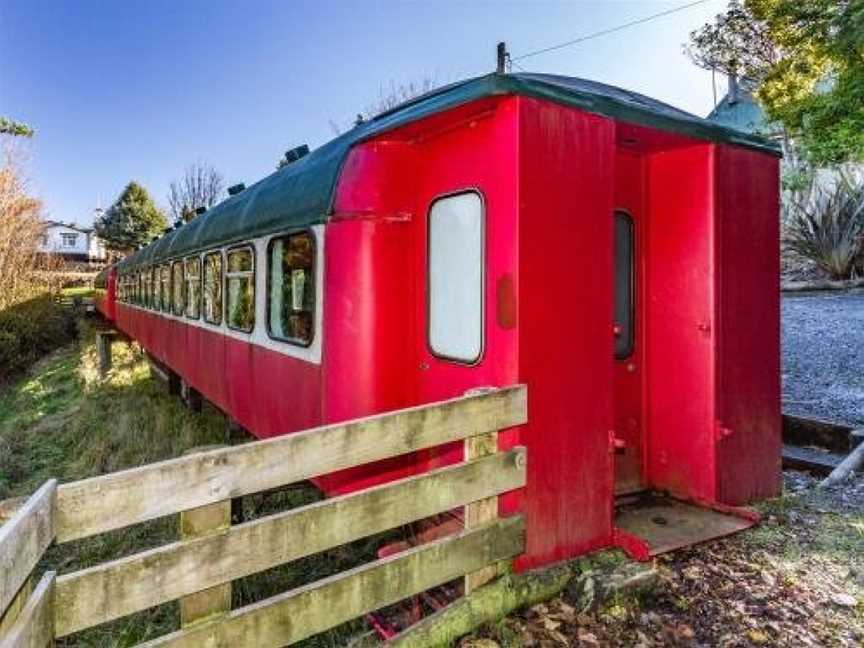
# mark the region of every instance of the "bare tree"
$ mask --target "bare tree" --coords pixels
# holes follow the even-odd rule
[[[427,73],[414,80],[398,83],[392,80],[386,85],[379,86],[378,95],[376,100],[366,105],[362,112],[358,113],[353,124],[358,124],[369,120],[401,104],[423,95],[438,87],[439,83],[434,75]],[[329,125],[337,136],[347,129],[331,119]]]
[[[196,216],[196,210],[200,208],[210,208],[220,200],[225,187],[225,181],[223,175],[212,166],[207,163],[198,161],[187,167],[182,178],[171,182],[169,189],[168,200],[170,214],[175,223],[187,222]]]
[[[12,148],[5,148],[0,159],[0,310],[39,293],[59,287],[59,274],[45,271],[60,268],[61,264],[57,258],[41,258],[37,251],[38,243],[43,234],[45,225],[42,219],[42,206],[39,200],[29,194],[18,154]]]

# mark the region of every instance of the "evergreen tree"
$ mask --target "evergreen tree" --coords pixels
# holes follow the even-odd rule
[[[155,237],[161,234],[167,226],[166,218],[153,201],[146,189],[136,182],[132,181],[126,186],[112,206],[96,221],[95,228],[98,234],[106,243],[109,248],[127,251],[148,243]]]

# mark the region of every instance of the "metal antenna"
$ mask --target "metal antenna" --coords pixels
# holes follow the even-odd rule
[[[505,74],[505,68],[506,62],[508,58],[508,53],[506,47],[506,43],[502,41],[498,43],[497,48],[497,58],[496,73],[501,74]]]

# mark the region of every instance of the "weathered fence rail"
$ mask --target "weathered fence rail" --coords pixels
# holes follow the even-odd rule
[[[527,422],[527,390],[519,385],[228,448],[222,448],[68,484],[45,483],[0,529],[0,648],[42,648],[58,638],[174,600],[189,604],[180,629],[143,646],[280,646],[295,642],[464,575],[466,593],[495,577],[495,563],[508,560],[523,551],[524,531],[521,517],[497,519],[497,496],[525,485],[526,459],[524,448],[497,451],[497,431]],[[459,507],[465,507],[463,531],[238,609],[229,610],[231,581]],[[455,441],[465,441],[464,462],[231,526],[230,499]],[[183,513],[190,528],[176,542],[61,576],[46,572],[33,588],[34,569],[49,544],[67,542],[176,513]]]

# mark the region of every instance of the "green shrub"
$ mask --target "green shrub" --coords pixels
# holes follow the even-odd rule
[[[784,242],[787,248],[802,258],[811,262],[823,273],[832,279],[848,279],[855,273],[856,265],[860,260],[864,243],[864,184],[841,172],[835,183],[824,186],[814,180],[802,199],[788,199],[784,207],[786,213],[784,219]]]
[[[26,368],[47,353],[66,344],[76,337],[76,322],[74,313],[57,302],[51,295],[45,294],[11,306],[0,312],[0,382]]]

